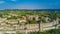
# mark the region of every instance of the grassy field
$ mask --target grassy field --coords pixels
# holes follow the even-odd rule
[[[55,29],[51,30],[42,32],[31,32],[27,34],[60,34],[60,29]],[[15,33],[17,34],[21,34],[23,33],[17,32]],[[9,33],[4,33],[7,34]],[[13,32],[12,34],[14,34]],[[25,33],[24,32],[24,34],[25,34]]]
[[[34,33],[32,34],[60,34],[60,29],[55,29],[51,30],[42,32],[34,32],[30,33],[30,34]]]
[[[20,15],[18,17],[29,15],[36,15],[43,16],[47,16],[51,18],[60,17],[59,14],[60,16],[60,11],[52,11],[46,10],[48,11],[41,10],[43,11],[39,11],[35,10],[37,11],[32,11],[20,10],[2,10],[4,11],[0,11],[0,17],[2,17],[2,15],[7,15],[14,14]],[[6,17],[7,17],[8,16],[6,16]]]
[[[43,16],[44,17],[48,16],[48,17],[52,19],[56,19],[57,17],[60,18],[60,11],[51,11],[47,10],[47,11],[44,10],[40,11],[36,11],[38,10],[34,11],[28,10],[29,11],[25,10],[2,10],[4,11],[0,11],[0,18],[7,18],[7,20],[11,19],[15,19],[22,18],[22,16],[26,16],[25,17],[28,15],[37,15],[41,17]],[[55,30],[51,30],[42,32],[32,32],[29,34],[60,34],[60,29],[53,29]],[[30,24],[34,24],[38,23],[34,20],[26,20],[30,22]],[[17,32],[16,34],[21,34]],[[15,15],[19,15],[17,16],[15,16]],[[12,17],[8,17],[10,18],[7,17],[10,16]],[[11,15],[14,15],[14,16],[13,16]],[[43,21],[43,20],[42,19],[42,21]],[[7,33],[6,32],[6,34],[7,34]]]
[[[1,11],[0,12],[0,17],[3,18],[7,18],[8,20],[11,19],[18,19],[23,17],[21,16],[25,16],[26,17],[28,15],[37,15],[41,17],[46,17],[47,16],[52,19],[56,19],[56,17],[59,17],[60,19],[60,11],[56,10],[55,11],[51,10],[33,10],[35,11],[29,10],[3,10]],[[33,21],[29,20],[27,20],[31,22],[30,23],[33,24],[32,22],[37,23],[35,20],[31,20]],[[17,15],[19,16],[12,16],[10,15],[14,15],[12,14]],[[10,16],[11,16],[10,18],[7,17]],[[46,22],[44,20],[41,21]]]

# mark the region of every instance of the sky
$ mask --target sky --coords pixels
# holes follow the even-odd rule
[[[0,10],[5,9],[60,9],[60,0],[0,0]]]

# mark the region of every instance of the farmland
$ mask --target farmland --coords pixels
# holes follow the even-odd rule
[[[53,22],[57,20],[57,17],[59,20],[58,22],[60,21],[60,10],[0,10],[0,27],[2,28],[0,30],[3,30],[3,31],[6,30],[6,31],[13,31],[13,30],[16,31],[19,30],[19,31],[23,29],[24,30],[25,27],[27,27],[27,29],[35,29],[38,28],[36,31],[39,30],[39,25],[41,20],[43,24],[47,24],[48,23],[49,25],[44,25],[44,26],[49,26],[51,22]],[[52,31],[52,30],[46,31],[46,32],[43,32],[41,33],[41,32],[40,33],[37,32],[36,33],[38,33],[38,34],[43,34],[46,33],[46,34],[51,34],[51,33],[54,34],[54,32],[57,32],[54,30]],[[60,32],[58,29],[58,33]],[[35,33],[35,32],[31,32],[31,33]],[[52,24],[51,26],[53,26]],[[39,21],[38,21],[39,20]],[[54,24],[54,23],[53,23]],[[32,25],[33,24],[33,25]],[[38,24],[38,25],[37,24]],[[3,26],[3,27],[2,26]],[[42,27],[42,26],[41,27]],[[54,26],[55,27],[55,26]],[[35,31],[35,30],[34,31]]]

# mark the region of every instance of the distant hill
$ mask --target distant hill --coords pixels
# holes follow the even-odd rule
[[[30,9],[3,9],[5,10],[0,10],[1,11],[12,11],[10,10],[14,11],[18,10],[19,11],[60,11],[60,9],[32,9],[34,10]]]

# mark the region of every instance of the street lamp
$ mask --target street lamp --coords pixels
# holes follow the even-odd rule
[[[42,21],[42,18],[40,17],[39,16],[37,22],[39,25],[39,31],[42,31],[42,23],[41,25]]]
[[[24,29],[26,33],[27,34],[27,27],[24,28]]]
[[[27,21],[24,26],[25,26],[24,30],[25,30],[26,34],[29,33],[27,31],[27,27],[26,26],[28,23]]]

